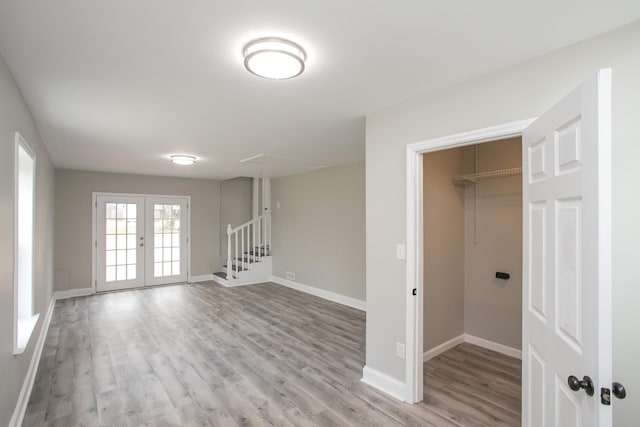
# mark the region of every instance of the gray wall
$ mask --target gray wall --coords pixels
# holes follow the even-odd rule
[[[226,232],[228,223],[234,228],[250,220],[252,216],[252,204],[253,178],[240,177],[220,182],[220,254],[221,258],[219,261],[226,265],[227,245],[227,236]]]
[[[272,180],[272,212],[273,275],[285,279],[287,271],[295,273],[295,281],[307,285],[365,301],[365,218],[364,183],[365,171],[364,162],[350,165],[324,169],[303,174]]]
[[[465,333],[517,349],[521,349],[522,289],[522,182],[520,176],[481,179],[479,184],[478,223],[478,242],[474,245],[473,220],[473,185],[468,185],[465,192]],[[521,166],[521,138],[503,141],[479,144],[479,171],[487,171]],[[511,278],[507,281],[494,278],[496,270],[511,273]],[[467,165],[473,165],[473,146],[464,150],[468,158]]]
[[[209,274],[220,270],[220,206],[220,182],[215,180],[191,179],[92,172],[69,170],[56,170],[55,227],[55,287],[56,291],[91,287],[92,269],[92,192],[103,192],[191,196],[191,276]]]
[[[18,396],[24,381],[37,338],[41,330],[45,315],[53,294],[53,254],[54,170],[48,154],[42,143],[34,122],[23,100],[22,96],[3,59],[0,56],[0,254],[0,385],[0,425],[7,425],[14,411]],[[36,175],[34,285],[34,313],[40,313],[40,318],[26,349],[21,355],[13,356],[14,305],[13,272],[14,254],[13,250],[14,232],[14,134],[18,130],[36,154]]]
[[[424,339],[423,348],[427,351],[465,332],[464,312],[465,302],[465,272],[464,267],[465,241],[464,188],[453,184],[450,177],[465,173],[464,149],[451,149],[425,154],[424,159],[423,191],[424,221],[424,326],[423,333]]]
[[[404,382],[405,361],[395,355],[396,342],[405,342],[405,261],[395,260],[395,245],[406,240],[406,145],[414,142],[539,116],[600,68],[613,67],[613,279],[614,329],[614,377],[633,390],[640,390],[640,371],[637,367],[636,355],[640,353],[640,342],[635,324],[636,305],[640,298],[640,287],[637,282],[637,239],[640,234],[636,178],[640,156],[640,123],[637,118],[640,106],[640,22],[577,44],[442,90],[434,92],[366,117],[366,135],[367,311],[366,365]],[[621,401],[615,401],[614,412],[616,425],[634,425],[640,400],[640,394],[636,393]]]

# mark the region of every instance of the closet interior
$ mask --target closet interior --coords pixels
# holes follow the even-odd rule
[[[520,366],[522,306],[522,155],[521,137],[423,154],[424,295],[423,328],[424,347],[425,399],[434,399],[440,391],[458,402],[457,407],[461,409],[460,417],[472,417],[469,422],[483,422],[498,418],[508,422],[519,422],[520,406]]]

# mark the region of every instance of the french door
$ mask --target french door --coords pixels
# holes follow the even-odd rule
[[[145,269],[146,285],[155,285],[187,281],[187,229],[188,225],[187,204],[187,198],[147,197],[145,207],[147,221],[146,222],[147,249],[145,253]]]
[[[96,288],[97,292],[183,282],[187,280],[187,246],[189,219],[187,197],[138,196],[119,194],[96,196],[96,243]]]

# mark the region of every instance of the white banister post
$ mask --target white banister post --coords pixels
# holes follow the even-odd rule
[[[229,272],[232,266],[231,265],[231,239],[232,229],[231,224],[228,224],[227,231],[228,240],[227,255],[227,280],[231,279],[230,278],[230,274]]]
[[[268,241],[269,255],[271,255],[272,247],[272,217],[271,212],[269,212],[268,221]]]
[[[262,217],[261,215],[258,219],[258,244],[256,249],[257,251],[258,261],[261,261],[261,252],[260,248],[262,243]]]
[[[250,269],[250,264],[251,266],[250,260],[250,256],[248,253],[250,250],[250,246],[251,228],[250,230],[251,224],[248,224],[247,227],[246,237],[247,257],[246,255],[247,268]],[[243,256],[244,258],[244,253]]]
[[[235,277],[238,277],[238,267],[237,263],[238,255],[238,231],[236,231],[234,232],[235,238],[235,256],[234,258],[236,262],[236,266],[235,267],[236,269],[236,273]]]
[[[241,243],[241,255],[240,253],[241,261],[241,265],[243,268],[244,270],[244,263],[245,243],[245,228],[244,226],[241,230],[242,234]]]

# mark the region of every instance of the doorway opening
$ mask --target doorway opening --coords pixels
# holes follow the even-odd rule
[[[423,253],[423,155],[426,153],[481,144],[485,142],[521,137],[523,132],[536,119],[529,119],[478,130],[420,142],[407,146],[407,266],[406,323],[407,327],[406,344],[405,401],[415,403],[423,400],[424,381],[423,376],[423,340],[423,312],[424,300],[413,295],[423,295],[424,260]]]
[[[94,246],[93,250],[94,266],[94,291],[99,292],[133,288],[147,286],[186,282],[188,278],[190,251],[189,246],[190,217],[189,212],[190,197],[186,196],[166,196],[94,193]]]
[[[423,154],[423,230],[424,298],[423,348],[425,400],[458,402],[444,405],[453,417],[471,424],[486,424],[499,420],[510,425],[520,423],[521,391],[522,299],[522,141],[520,137],[431,152]]]

